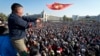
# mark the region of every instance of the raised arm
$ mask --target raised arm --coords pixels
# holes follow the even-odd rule
[[[33,16],[24,16],[22,17],[25,21],[30,22],[34,22],[39,18],[37,18]]]

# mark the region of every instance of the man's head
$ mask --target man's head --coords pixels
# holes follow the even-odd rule
[[[36,21],[36,23],[39,23],[37,24],[42,23],[41,17],[40,19],[39,17]]]
[[[17,14],[18,16],[22,16],[23,14],[23,6],[17,3],[13,3],[11,7],[12,12]]]
[[[42,22],[41,18],[38,18],[36,21],[36,27],[38,28],[42,28],[43,25]]]

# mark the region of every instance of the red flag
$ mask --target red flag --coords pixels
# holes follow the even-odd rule
[[[54,4],[49,4],[46,6],[50,9],[55,10],[60,10],[64,9],[72,4],[66,4],[56,3],[52,3]]]

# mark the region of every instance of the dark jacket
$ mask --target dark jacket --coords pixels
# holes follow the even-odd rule
[[[9,36],[13,39],[20,39],[25,37],[26,35],[25,28],[26,30],[29,26],[29,22],[32,21],[30,22],[35,22],[36,18],[34,18],[30,16],[28,17],[29,16],[25,17],[27,16],[21,17],[20,18],[17,14],[13,13],[9,15],[11,16],[8,17],[8,22],[9,32]],[[33,23],[32,24],[33,26]]]

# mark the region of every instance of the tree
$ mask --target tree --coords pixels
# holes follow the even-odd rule
[[[89,14],[88,16],[87,14],[86,18],[90,18]]]
[[[3,21],[7,21],[7,17],[8,18],[4,13],[0,13],[0,17]]]
[[[63,21],[72,21],[72,18],[70,18],[65,15],[63,17]]]
[[[26,13],[26,16],[30,15],[28,14],[30,13]]]
[[[66,21],[67,19],[66,15],[63,16],[63,21]]]
[[[68,18],[68,21],[73,21],[73,19],[72,18]]]

